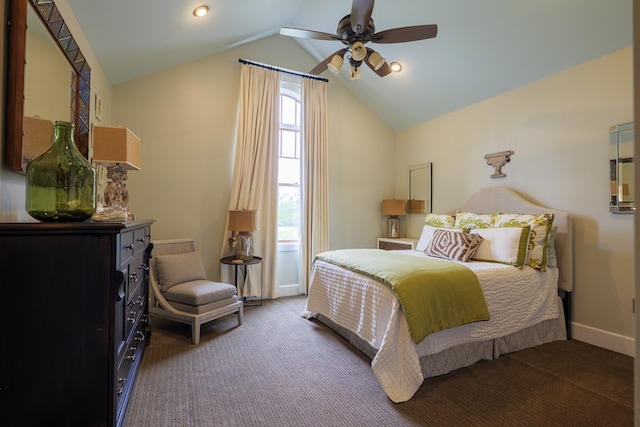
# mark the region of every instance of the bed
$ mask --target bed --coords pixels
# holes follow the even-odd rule
[[[316,319],[331,328],[372,359],[372,369],[385,392],[392,401],[397,403],[409,400],[427,378],[438,376],[483,360],[491,360],[501,355],[550,342],[567,339],[569,335],[569,313],[573,279],[572,229],[570,216],[564,212],[540,206],[528,201],[512,190],[502,187],[490,187],[478,191],[456,210],[460,220],[465,212],[477,215],[505,213],[541,215],[552,218],[548,231],[550,246],[544,248],[546,269],[529,263],[530,245],[525,263],[514,266],[481,257],[464,262],[448,260],[444,262],[463,264],[476,274],[490,314],[488,320],[474,321],[428,333],[424,339],[416,340],[414,321],[411,328],[397,292],[386,281],[349,265],[343,266],[326,256],[336,253],[342,255],[342,251],[331,251],[316,258],[311,273],[307,300],[302,316],[309,319]],[[421,258],[437,258],[425,255],[419,241],[418,250],[384,252],[388,257]],[[488,229],[476,233],[485,236],[484,246],[492,241]],[[350,256],[358,257],[355,249],[344,251]],[[421,240],[425,238],[426,225]],[[412,313],[406,313],[413,320]]]

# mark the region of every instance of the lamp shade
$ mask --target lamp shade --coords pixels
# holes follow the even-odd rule
[[[338,55],[334,55],[331,60],[327,65],[328,69],[334,73],[339,73],[340,69],[341,68],[343,64],[343,60],[342,56]]]
[[[258,230],[257,221],[257,210],[230,210],[229,213],[229,220],[228,229],[232,231],[243,232],[250,232]]]
[[[405,208],[405,200],[388,199],[384,199],[382,203],[382,213],[385,215],[397,216],[398,215],[406,215]]]
[[[386,60],[376,51],[371,52],[371,53],[369,57],[369,61],[370,63],[376,71],[380,69],[384,64]]]
[[[106,166],[118,164],[125,169],[130,169],[141,170],[141,160],[140,139],[130,130],[126,128],[115,126],[96,126],[93,127],[93,162]]]
[[[409,213],[424,213],[425,211],[425,200],[420,200],[412,199],[408,201],[408,209]]]
[[[52,121],[35,117],[25,116],[23,120],[23,156],[30,161],[41,154],[51,146],[53,140],[54,130],[54,125]]]

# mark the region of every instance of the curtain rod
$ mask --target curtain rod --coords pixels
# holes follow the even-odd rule
[[[305,78],[327,82],[330,81],[326,78],[321,77],[314,75],[290,70],[274,66],[261,63],[240,58],[239,62],[243,64],[251,65],[271,70],[273,70],[293,75]]]

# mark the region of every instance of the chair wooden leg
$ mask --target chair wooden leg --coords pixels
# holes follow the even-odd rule
[[[238,317],[238,325],[242,325],[243,323],[243,308],[242,304],[239,308],[237,315]]]
[[[200,336],[200,325],[199,321],[195,320],[192,323],[192,341],[194,345],[198,345],[199,344]]]

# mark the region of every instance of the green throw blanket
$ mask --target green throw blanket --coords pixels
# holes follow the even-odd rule
[[[485,299],[477,277],[473,271],[462,265],[450,261],[410,256],[377,249],[345,249],[320,253],[315,258],[329,263],[334,264],[379,280],[391,287],[398,297],[408,322],[412,338],[416,344],[433,332],[477,321],[489,320],[489,314]]]

